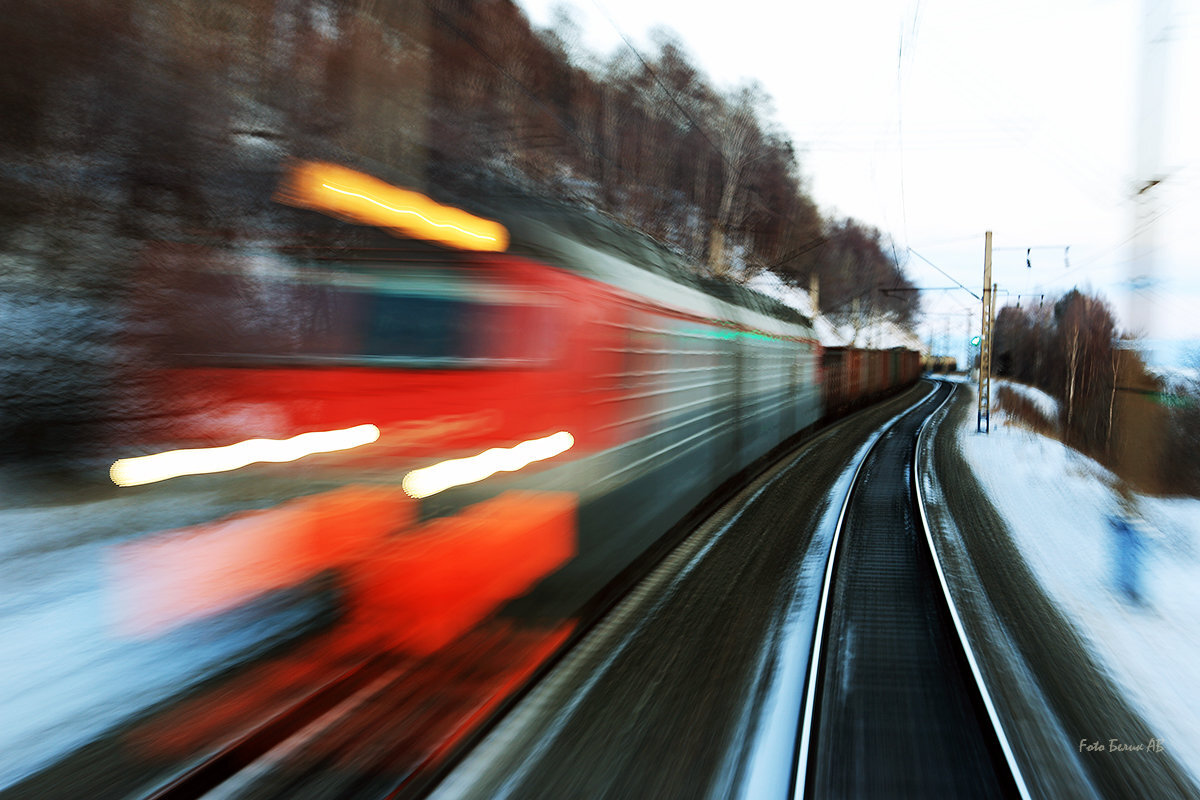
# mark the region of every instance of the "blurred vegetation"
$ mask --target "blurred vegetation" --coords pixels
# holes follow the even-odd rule
[[[1056,419],[1049,418],[1036,403],[1024,393],[1015,389],[1009,384],[1000,384],[994,392],[996,408],[1003,411],[1018,424],[1040,434],[1057,438],[1059,430]]]
[[[66,0],[48,4],[7,4],[0,18],[0,454],[55,468],[81,455],[106,453],[97,431],[124,411],[114,391],[130,375],[132,356],[122,343],[126,300],[156,242],[189,242],[214,246],[269,247],[316,235],[327,241],[356,233],[347,226],[325,225],[271,202],[282,164],[288,156],[325,159],[358,165],[400,183],[421,186],[425,175],[424,143],[428,86],[428,15],[424,2],[333,2],[293,0]]]
[[[998,312],[995,324],[995,373],[1039,388],[1059,401],[1058,434],[1064,443],[1101,462],[1124,479],[1149,491],[1200,495],[1200,380],[1193,379],[1168,380],[1148,369],[1137,347],[1137,341],[1118,330],[1112,308],[1102,299],[1074,289],[1053,302],[1026,307],[1005,306]],[[1003,404],[1039,431],[1046,428],[1039,414],[1024,413],[1017,398],[998,396]]]
[[[1167,428],[1164,446],[1164,459],[1176,485],[1183,491],[1195,496],[1200,496],[1200,351],[1192,353],[1188,368],[1165,382],[1169,409]]]

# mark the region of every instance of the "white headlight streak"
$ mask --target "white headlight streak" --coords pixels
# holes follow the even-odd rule
[[[146,456],[118,460],[110,467],[110,479],[119,486],[133,486],[151,483],[181,476],[230,471],[258,462],[289,462],[312,454],[350,449],[375,442],[380,436],[380,429],[371,423],[344,429],[304,433],[284,440],[256,438],[221,447],[174,450]]]
[[[561,431],[547,437],[523,442],[510,448],[494,448],[474,456],[446,461],[408,473],[403,480],[402,487],[411,496],[418,499],[427,497],[455,486],[478,482],[498,472],[519,470],[533,462],[547,459],[560,454],[573,447],[574,439],[570,433]]]

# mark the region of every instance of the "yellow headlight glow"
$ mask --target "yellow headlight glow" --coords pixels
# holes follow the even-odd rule
[[[456,208],[443,205],[420,193],[400,188],[360,172],[329,163],[298,161],[290,163],[275,198],[280,203],[319,211],[354,223],[373,225],[410,237],[423,239],[466,250],[503,252],[508,247],[508,231],[499,223],[478,217]]]

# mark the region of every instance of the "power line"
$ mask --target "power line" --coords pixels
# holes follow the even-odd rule
[[[879,289],[880,293],[887,294],[898,292],[911,292],[934,291],[957,291],[966,287],[956,286],[950,287],[907,287],[887,289]]]
[[[598,0],[592,0],[593,4],[607,20],[627,47],[636,57],[670,101],[701,136],[729,171],[731,181],[741,171],[741,167],[735,167],[695,118],[688,112],[666,85],[647,60],[633,44],[620,27]],[[770,215],[785,221],[788,219],[777,210],[752,186],[746,186],[746,191],[758,198],[764,210]]]
[[[588,151],[615,167],[622,173],[629,174],[626,168],[597,148],[596,144],[587,140],[567,121],[538,97],[536,93],[506,68],[468,33],[452,22],[448,16],[436,8],[431,0],[426,0],[427,5],[440,23],[474,49],[494,68],[507,79],[511,81],[540,108]],[[597,0],[593,0],[594,5],[607,20],[654,81],[674,106],[701,136],[721,162],[729,171],[731,181],[742,169],[734,166],[705,129],[680,102],[656,71]],[[827,244],[829,238],[820,233],[766,268],[773,270],[791,259]],[[771,216],[786,222],[789,218],[780,212],[753,185],[746,185],[744,190],[758,200],[759,207]],[[899,260],[894,241],[890,242],[895,263],[899,268]],[[751,123],[758,127],[754,109],[749,109]],[[897,272],[897,282],[901,278]]]
[[[898,154],[903,234],[907,245],[908,241],[905,174],[903,110],[903,79],[904,32],[902,28],[898,45],[897,72],[897,134]],[[909,60],[912,60],[912,51],[915,46],[916,33],[920,11],[920,4],[919,0],[914,11],[911,31],[913,39],[910,48]]]
[[[1008,250],[1050,249],[1060,249],[1069,248],[1071,245],[1033,245],[1031,246],[1005,246],[993,247],[993,251]]]
[[[927,248],[938,248],[946,245],[957,244],[968,242],[974,243],[978,241],[979,237],[978,233],[972,233],[972,234],[960,236],[955,238],[945,239],[923,243]]]
[[[774,269],[781,266],[794,258],[809,252],[823,246],[828,243],[828,238],[823,235],[819,235],[809,240],[799,247],[793,250],[778,260],[772,265],[768,266],[767,269],[774,271]]]
[[[978,300],[983,300],[971,290],[947,272],[909,246],[908,251],[922,260],[956,283],[962,289],[966,291]]]
[[[1050,276],[1052,282],[1059,282],[1067,276],[1076,273],[1109,257],[1132,242],[1148,228],[1172,212],[1175,207],[1171,207],[1151,218],[1142,222],[1133,232],[1120,241],[1099,251],[1091,257],[1055,275]]]
[[[439,21],[473,48],[490,64],[506,78],[513,82],[557,123],[590,152],[616,167],[620,172],[629,174],[623,166],[596,148],[594,144],[584,139],[575,128],[544,103],[531,89],[510,72],[467,33],[457,26],[443,13],[433,6],[432,0],[426,0],[426,4]],[[634,45],[604,8],[597,0],[593,0],[594,5],[609,22],[625,44],[672,103],[702,137],[729,172],[731,180],[741,169],[734,166],[699,123],[676,98],[647,60]],[[775,208],[752,186],[746,186],[746,191],[757,198],[762,209],[770,215],[785,221],[786,217]],[[816,247],[826,241],[822,238],[806,243],[801,252],[807,252],[809,243],[816,241]],[[785,261],[800,253],[793,253],[785,257]]]

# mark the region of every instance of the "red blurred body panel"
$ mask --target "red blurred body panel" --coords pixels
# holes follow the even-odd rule
[[[414,503],[395,489],[350,487],[294,500],[277,507],[135,541],[116,548],[111,567],[118,630],[128,635],[156,635],[180,625],[234,608],[266,593],[300,583],[327,569],[338,569],[347,588],[348,635],[380,647],[428,655],[463,634],[506,601],[521,594],[570,559],[576,552],[576,497],[570,493],[510,492],[468,507],[456,515],[414,525]]]
[[[607,285],[558,269],[513,257],[492,257],[482,263],[458,264],[440,270],[447,293],[479,283],[486,292],[517,293],[527,302],[502,304],[487,329],[471,333],[472,345],[500,354],[535,354],[530,357],[451,367],[410,364],[372,364],[318,357],[299,364],[296,358],[195,358],[185,361],[153,350],[173,345],[144,336],[152,353],[128,382],[127,407],[148,406],[128,440],[117,443],[126,454],[155,451],[166,446],[219,447],[254,437],[285,438],[308,431],[335,430],[371,422],[381,428],[381,440],[352,458],[430,457],[511,445],[561,430],[571,431],[579,451],[612,445],[611,404],[603,401],[616,387],[599,377],[619,371],[621,334],[618,325],[635,303]],[[205,273],[219,271],[221,277],[246,273],[233,256],[200,248],[161,244],[146,255],[146,279],[136,304],[151,326],[175,325],[191,345],[204,334],[210,318],[219,327],[224,304],[232,305],[238,298],[204,295]],[[361,343],[347,342],[345,331],[324,332],[319,346],[352,350]],[[385,263],[356,271],[355,276],[403,277],[403,268]],[[181,312],[196,295],[214,307],[204,311]],[[271,304],[270,285],[261,301]]]
[[[509,492],[470,507],[454,516],[433,520],[396,539],[364,561],[350,575],[350,624],[382,639],[385,646],[428,655],[459,637],[507,600],[519,596],[576,554],[575,497],[566,493]]]
[[[214,522],[143,538],[116,547],[110,558],[110,571],[117,628],[125,635],[148,636],[239,606],[267,592],[296,585],[327,569],[350,568],[369,553],[385,548],[388,536],[411,525],[415,517],[414,503],[399,490],[351,486],[317,495],[296,499],[267,510],[248,512]]]

